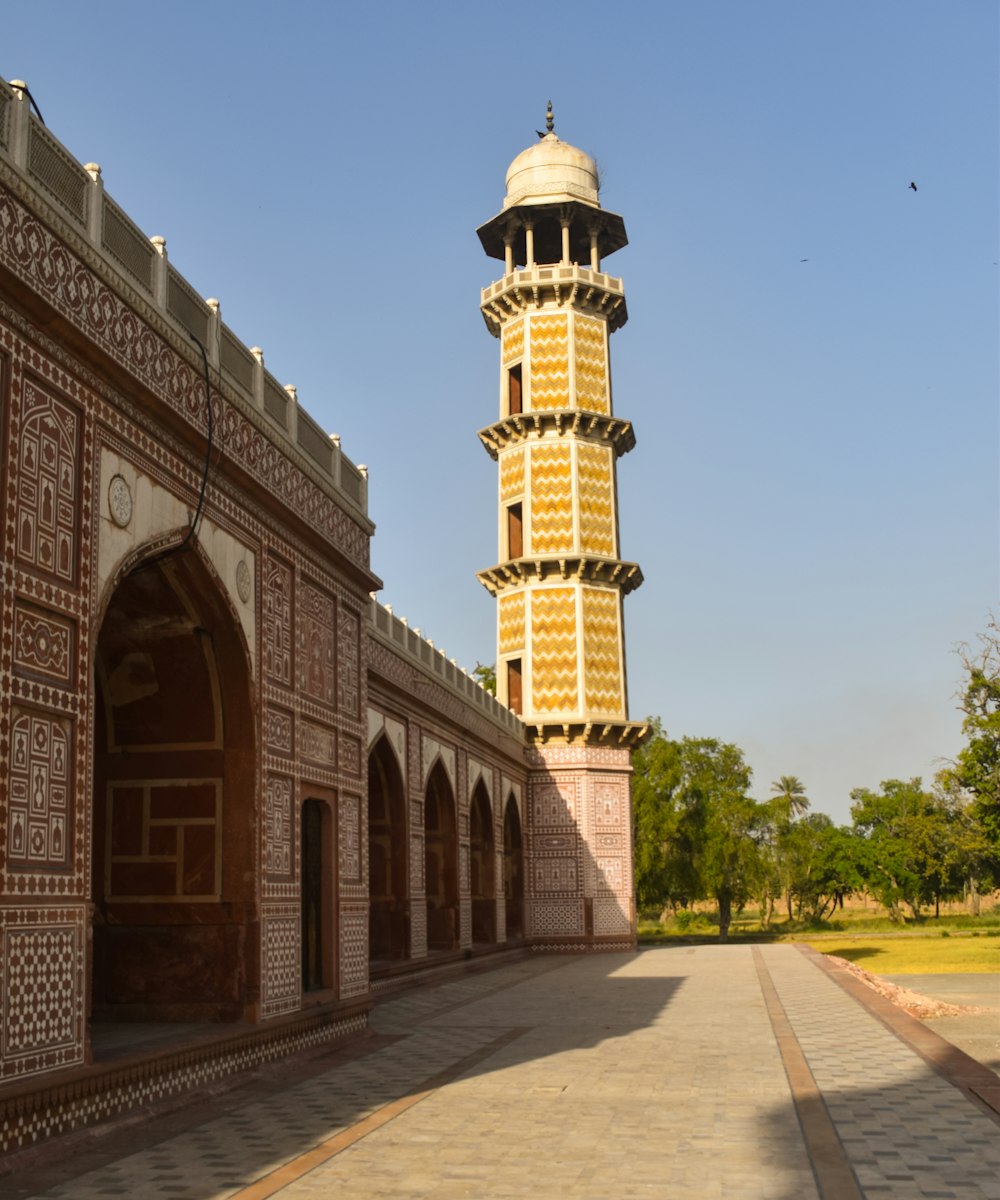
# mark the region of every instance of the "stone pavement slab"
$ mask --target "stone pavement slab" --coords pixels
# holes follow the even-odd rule
[[[980,973],[957,973],[948,975],[934,974],[884,976],[890,981],[934,999],[957,1005],[982,1007],[990,1011],[984,1014],[964,1014],[929,1019],[924,1023],[943,1037],[995,1071],[1000,1072],[1000,974]]]
[[[319,1057],[288,1078],[242,1089],[161,1126],[107,1132],[98,1167],[86,1158],[0,1177],[0,1196],[87,1200],[119,1195],[154,1200],[266,1200],[455,1198],[459,1197],[706,1200],[853,1200],[857,1197],[1000,1200],[1000,1124],[968,1091],[956,1087],[821,965],[792,945],[669,947],[628,954],[536,958],[388,998],[373,1011],[374,1038],[350,1052]]]

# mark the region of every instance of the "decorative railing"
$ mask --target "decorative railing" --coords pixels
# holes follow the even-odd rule
[[[370,611],[370,631],[377,639],[418,666],[425,673],[458,695],[480,713],[521,741],[524,737],[524,725],[516,714],[501,703],[474,678],[461,668],[430,640],[422,636],[419,629],[411,628],[405,618],[396,617],[390,606],[383,605],[373,598]]]

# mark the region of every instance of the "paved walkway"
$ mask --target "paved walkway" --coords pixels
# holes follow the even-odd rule
[[[781,945],[651,949],[632,955],[532,959],[386,1000],[373,1012],[373,1035],[359,1044],[260,1072],[241,1086],[152,1121],[73,1140],[59,1162],[50,1154],[0,1180],[0,1196],[95,1200],[118,1196],[158,1200],[260,1200],[478,1198],[723,1200],[1000,1199],[1000,1118],[981,1101],[995,1084],[1000,1109],[1000,1077],[947,1046],[918,1023],[875,1006],[807,951]]]

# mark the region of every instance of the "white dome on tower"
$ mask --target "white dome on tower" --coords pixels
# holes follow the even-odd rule
[[[559,139],[551,130],[535,144],[522,151],[513,161],[507,171],[504,209],[515,205],[556,203],[576,200],[597,207],[599,187],[597,164],[593,158],[583,151]]]

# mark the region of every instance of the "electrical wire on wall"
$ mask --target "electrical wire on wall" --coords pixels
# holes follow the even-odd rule
[[[205,385],[205,398],[207,422],[207,445],[205,461],[197,505],[185,538],[176,549],[176,553],[182,551],[193,537],[197,536],[197,531],[200,524],[207,487],[212,455],[214,418],[211,397],[208,360],[205,345],[192,333],[188,334],[198,347],[202,356]]]
[[[211,396],[209,369],[206,347],[195,334],[189,332],[190,337],[200,350],[203,364],[207,429],[207,444],[204,465],[197,503],[187,531],[181,542],[144,561],[137,567],[136,572],[144,570],[184,551],[193,538],[197,537],[204,506],[210,470],[213,446],[214,418]]]

